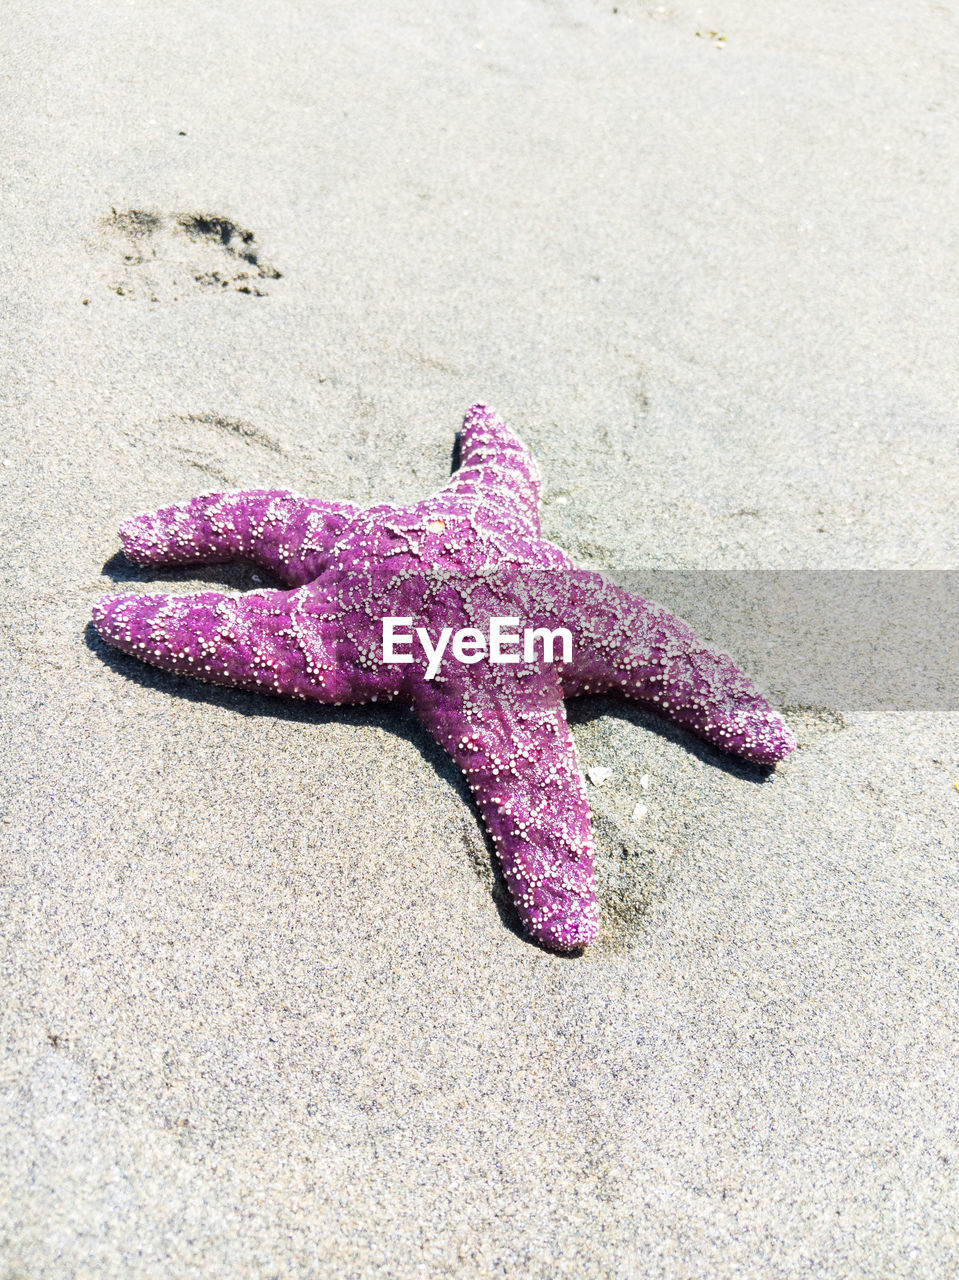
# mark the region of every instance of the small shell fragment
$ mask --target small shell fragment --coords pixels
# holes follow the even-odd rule
[[[597,786],[603,785],[612,775],[613,771],[611,768],[600,766],[595,766],[587,769],[587,775],[591,783]]]

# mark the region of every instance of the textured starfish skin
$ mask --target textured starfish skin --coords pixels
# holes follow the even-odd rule
[[[289,589],[230,594],[104,596],[93,608],[94,625],[107,642],[159,668],[221,684],[334,705],[396,699],[405,703],[462,770],[473,792],[524,927],[543,946],[566,952],[592,943],[598,929],[589,810],[564,709],[564,697],[616,690],[731,753],[770,765],[796,746],[789,730],[726,655],[714,653],[669,612],[573,566],[563,551],[539,537],[540,484],[533,458],[490,408],[478,404],[468,411],[461,432],[461,467],[437,494],[412,506],[357,509],[347,504],[306,499],[281,490],[210,494],[126,521],[119,530],[126,556],[137,565],[176,566],[245,561],[268,569]],[[487,629],[490,617],[516,617],[523,626],[568,627],[574,639],[571,662],[464,665],[448,655],[434,679],[425,679],[426,658],[415,645],[412,664],[384,664],[381,619],[409,616],[435,639],[442,627]]]

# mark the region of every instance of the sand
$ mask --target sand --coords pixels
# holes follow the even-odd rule
[[[520,0],[475,5],[11,2],[4,8],[0,300],[3,873],[0,957],[0,1274],[6,1280],[94,1277],[949,1277],[959,1264],[955,824],[959,805],[959,719],[954,692],[909,708],[814,704],[790,710],[802,747],[765,782],[642,713],[604,701],[569,708],[582,767],[612,770],[591,792],[604,927],[598,944],[578,960],[551,956],[526,943],[500,898],[486,841],[459,776],[412,721],[387,709],[306,710],[177,681],[103,650],[86,628],[99,593],[148,580],[116,556],[121,518],[207,489],[275,484],[363,503],[419,497],[444,482],[461,413],[477,398],[494,403],[535,451],[545,478],[544,531],[588,566],[605,569],[948,569],[956,564],[958,13],[955,4],[714,4]],[[164,575],[170,589],[255,586],[248,572]]]

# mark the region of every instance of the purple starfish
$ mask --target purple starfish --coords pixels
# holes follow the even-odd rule
[[[589,810],[564,709],[564,697],[616,690],[725,750],[770,765],[796,746],[791,732],[729,658],[702,645],[687,625],[660,608],[572,565],[566,554],[539,536],[540,484],[534,460],[493,411],[475,404],[463,420],[460,468],[437,494],[412,506],[360,509],[271,490],[209,494],[126,521],[119,531],[127,558],[143,566],[196,565],[241,560],[266,568],[290,589],[190,595],[144,594],[103,597],[92,610],[96,628],[107,642],[157,667],[216,683],[330,704],[401,700],[461,768],[475,796],[522,923],[535,940],[554,950],[576,950],[594,941],[598,925]],[[499,662],[488,660],[485,639],[496,619],[511,632],[568,629],[573,649],[551,663],[541,634],[542,659],[502,646]],[[384,618],[395,619],[396,650],[384,647]],[[439,656],[453,629],[463,634]]]

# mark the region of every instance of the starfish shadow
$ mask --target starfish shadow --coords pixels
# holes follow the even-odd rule
[[[659,736],[682,747],[704,763],[741,780],[760,785],[772,777],[775,771],[774,767],[755,763],[725,753],[685,730],[663,719],[655,713],[635,704],[624,703],[602,695],[586,696],[565,702],[568,723],[572,727],[588,724],[604,716],[616,717]]]
[[[164,569],[155,567],[141,567],[126,559],[122,552],[117,552],[104,563],[101,573],[115,584],[140,583],[192,586],[198,583],[218,589],[243,592],[259,589],[284,589],[283,584],[266,570],[235,562],[227,564]]]

